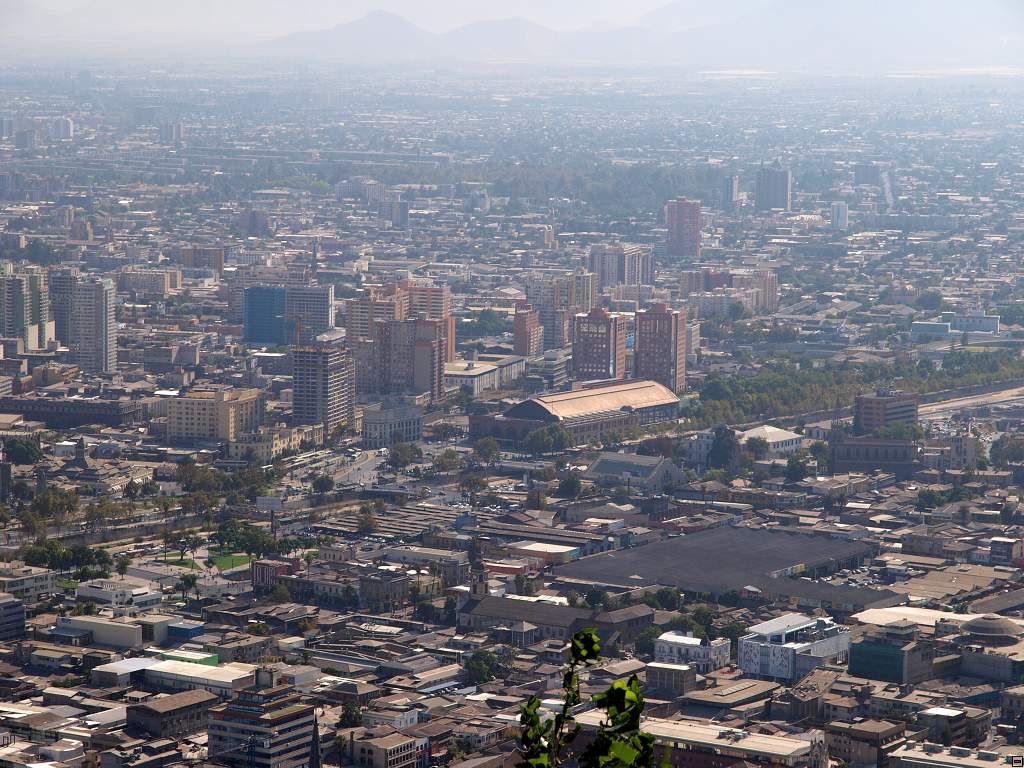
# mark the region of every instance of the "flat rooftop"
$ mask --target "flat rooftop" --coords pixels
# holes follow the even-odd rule
[[[623,550],[593,555],[556,568],[556,576],[593,583],[637,587],[657,584],[677,587],[686,591],[718,593],[751,585],[757,586],[769,579],[821,567],[830,567],[839,562],[866,556],[874,550],[871,544],[808,535],[738,527],[722,527]],[[809,587],[840,589],[834,585],[803,583]]]
[[[732,753],[741,752],[777,760],[788,760],[810,753],[812,745],[809,741],[790,737],[755,734],[741,730],[703,722],[666,720],[657,718],[643,718],[642,729],[661,739],[713,749],[727,749]],[[585,726],[594,727],[605,717],[600,711],[590,710],[575,716],[578,722]]]

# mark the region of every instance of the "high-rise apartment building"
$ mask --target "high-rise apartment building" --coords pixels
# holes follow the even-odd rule
[[[445,334],[445,344],[444,348],[445,362],[452,362],[455,358],[455,319],[452,313],[452,299],[449,285],[438,285],[417,281],[406,281],[403,285],[409,296],[409,306],[410,316],[438,320],[442,321]]]
[[[685,389],[687,326],[686,311],[671,310],[663,303],[656,303],[645,311],[638,312],[635,317],[634,378],[657,381],[676,393]]]
[[[115,311],[116,290],[111,279],[90,276],[78,278],[72,286],[67,344],[69,348],[71,361],[77,364],[85,371],[95,373],[115,371],[117,362],[117,341]]]
[[[352,342],[373,338],[373,324],[379,321],[403,320],[416,318],[434,320],[440,323],[443,335],[442,351],[445,363],[455,360],[455,319],[452,313],[452,300],[450,288],[446,285],[436,285],[427,282],[407,280],[382,286],[369,287],[363,296],[346,300],[346,336]]]
[[[71,306],[74,287],[80,276],[79,268],[75,266],[66,266],[57,268],[51,270],[48,276],[48,291],[52,316],[54,323],[54,336],[61,344],[70,345]]]
[[[771,165],[763,165],[759,168],[756,180],[755,202],[757,209],[762,211],[776,209],[789,210],[792,206],[792,175],[789,169],[783,167],[780,161],[776,159]]]
[[[341,427],[352,427],[355,421],[355,371],[352,353],[347,349],[335,345],[320,344],[294,347],[291,352],[293,369],[293,419],[296,424],[319,424],[323,426],[325,439],[329,439]]]
[[[371,330],[372,338],[359,340],[354,347],[356,362],[356,387],[359,392],[379,395],[428,394],[431,399],[438,400],[444,397],[444,359],[447,336],[444,321],[435,319],[423,318],[410,318],[405,320],[376,321]]]
[[[45,273],[40,267],[23,267],[16,271],[8,262],[0,279],[0,332],[4,337],[24,339],[26,349],[35,350],[45,348],[54,337],[54,326],[50,313],[50,303]]]
[[[589,313],[576,315],[573,342],[573,363],[576,380],[625,379],[626,355],[625,341],[626,333],[626,319],[623,315],[609,313],[605,308],[594,308]]]
[[[848,204],[844,201],[835,201],[831,203],[830,212],[830,224],[832,229],[840,231],[845,231],[849,225],[849,221]]]
[[[671,259],[699,259],[701,244],[701,211],[699,202],[681,197],[666,203],[664,211],[668,237],[666,245],[666,253]]]
[[[739,175],[731,174],[725,176],[722,180],[720,195],[720,206],[724,211],[733,211],[739,201]]]
[[[571,342],[573,317],[578,313],[588,311],[596,304],[597,290],[597,275],[582,268],[571,274],[554,276],[533,276],[527,280],[526,287],[527,302],[538,311],[540,323],[544,330],[544,349],[557,349],[566,347]]]
[[[596,274],[579,267],[570,277],[572,292],[570,305],[577,308],[578,312],[588,312],[596,305],[598,292]]]
[[[516,309],[513,322],[513,340],[515,354],[527,357],[535,357],[543,353],[544,330],[540,323],[540,315],[536,310],[526,306],[521,306]]]
[[[742,268],[727,270],[715,270],[704,268],[697,270],[685,270],[680,273],[679,295],[684,298],[711,292],[722,294],[721,289],[738,289],[745,292],[752,291],[757,293],[745,294],[743,301],[749,303],[751,311],[769,313],[777,311],[779,298],[778,277],[772,269]]]
[[[346,338],[351,342],[371,337],[373,324],[378,321],[404,320],[409,316],[411,296],[397,283],[380,287],[374,286],[368,288],[362,296],[345,300],[346,322]]]
[[[607,287],[621,284],[630,285],[652,285],[654,281],[654,261],[652,251],[642,246],[633,244],[613,243],[591,245],[587,258],[587,268],[596,275],[598,289],[602,290]]]

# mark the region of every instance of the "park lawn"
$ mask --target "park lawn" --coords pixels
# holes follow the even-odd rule
[[[218,555],[213,558],[214,565],[221,570],[227,570],[250,563],[250,558],[247,554],[234,554]]]
[[[78,585],[79,581],[69,578],[63,578],[58,577],[54,581],[55,586],[62,589],[75,589]]]

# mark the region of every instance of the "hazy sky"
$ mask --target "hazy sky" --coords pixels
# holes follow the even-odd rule
[[[221,31],[247,37],[273,37],[295,31],[320,28],[357,19],[374,10],[388,11],[402,16],[430,31],[441,32],[472,22],[513,17],[523,17],[542,25],[561,30],[629,24],[651,10],[667,4],[670,0],[250,0],[242,4],[237,0],[206,0],[201,3],[184,0],[157,2],[153,0],[0,0],[0,22],[15,22],[14,15],[25,15],[23,8],[30,5],[40,13],[54,12],[57,17],[81,13],[87,26],[95,26],[102,16],[104,24],[113,32],[122,22],[134,27],[150,19],[154,25],[199,14],[205,29],[196,32]],[[240,5],[248,11],[239,13]]]

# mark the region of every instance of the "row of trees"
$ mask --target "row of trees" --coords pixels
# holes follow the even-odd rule
[[[702,389],[699,401],[683,409],[683,414],[696,427],[705,427],[723,423],[738,424],[775,417],[849,405],[856,396],[880,384],[899,378],[901,389],[925,393],[1024,377],[1024,360],[1011,351],[970,352],[960,348],[947,353],[938,369],[929,361],[863,365],[845,364],[821,368],[802,368],[787,362],[779,363],[748,377],[711,376]]]
[[[79,545],[66,547],[57,539],[49,539],[43,542],[25,546],[21,552],[21,557],[26,564],[38,567],[45,567],[61,573],[75,572],[76,579],[105,578],[110,576],[110,570],[115,564],[109,552],[102,548]],[[130,562],[119,559],[117,563],[118,572],[126,571]]]

